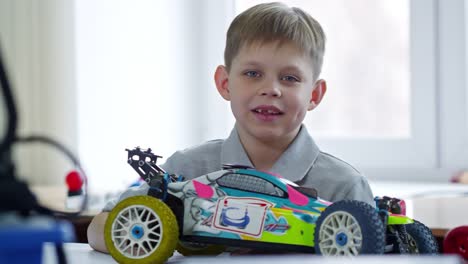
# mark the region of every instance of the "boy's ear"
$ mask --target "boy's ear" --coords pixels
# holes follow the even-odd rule
[[[314,86],[309,104],[308,111],[310,111],[316,108],[320,103],[326,92],[327,88],[326,81],[322,79],[318,79],[314,85]]]
[[[228,86],[228,73],[224,65],[219,65],[216,69],[214,76],[215,83],[218,91],[223,98],[228,101],[230,101],[230,94]]]

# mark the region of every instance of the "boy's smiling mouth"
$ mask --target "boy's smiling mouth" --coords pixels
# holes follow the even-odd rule
[[[285,113],[281,111],[281,110],[274,106],[270,105],[263,105],[253,108],[251,111],[257,118],[263,121],[273,121],[277,119],[282,115]]]

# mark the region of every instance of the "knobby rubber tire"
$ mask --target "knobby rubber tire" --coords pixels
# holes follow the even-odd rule
[[[385,249],[385,230],[382,222],[376,210],[370,205],[364,202],[353,200],[345,200],[334,203],[325,209],[317,220],[315,229],[314,246],[317,254],[341,255],[346,253],[340,252],[346,246],[351,247],[356,244],[361,245],[356,248],[350,255],[373,254],[383,254]],[[347,228],[342,228],[336,227],[336,230],[331,231],[323,224],[329,222],[331,217],[350,215],[353,217],[348,217],[351,222],[355,221],[357,225],[351,225]],[[354,241],[346,239],[346,245],[339,245],[338,240],[339,233],[351,234],[358,232]],[[336,241],[328,239],[332,245],[324,245],[324,236],[333,237]],[[333,251],[339,251],[335,253],[325,252],[325,247]],[[358,240],[359,234],[362,234],[362,240],[357,243],[353,243]],[[322,252],[321,247],[324,247],[324,252]],[[353,236],[348,237],[353,239]]]
[[[181,255],[186,256],[193,256],[208,255],[212,256],[221,254],[222,253],[226,250],[226,247],[222,245],[211,245],[197,246],[193,246],[188,243],[179,242],[176,249]]]
[[[418,253],[419,254],[439,254],[439,246],[430,229],[419,221],[414,220],[414,223],[406,225],[406,231],[408,234],[408,238],[411,242],[411,238],[415,242],[418,252],[412,252],[410,246],[410,254]]]

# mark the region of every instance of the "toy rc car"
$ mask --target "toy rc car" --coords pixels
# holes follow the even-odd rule
[[[264,251],[314,253],[324,255],[349,255],[395,253],[403,254],[407,253],[436,254],[439,249],[431,232],[425,225],[404,215],[405,210],[403,201],[388,197],[376,198],[376,207],[360,201],[346,200],[332,203],[319,198],[316,189],[301,187],[286,179],[245,166],[237,165],[225,165],[222,170],[211,173],[186,181],[180,176],[167,173],[155,163],[159,157],[148,150],[134,149],[128,150],[128,162],[149,185],[148,195],[130,197],[119,202],[109,214],[105,227],[105,241],[110,254],[120,263],[164,263],[176,250],[184,255],[218,254],[224,251],[227,246],[257,249]]]

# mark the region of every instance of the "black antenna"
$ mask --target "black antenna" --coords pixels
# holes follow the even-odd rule
[[[14,141],[16,136],[17,122],[17,114],[13,97],[9,81],[7,77],[6,69],[4,67],[4,62],[0,51],[0,82],[3,95],[5,101],[7,121],[7,126],[4,138],[0,144],[0,154],[3,160],[5,158],[9,159],[11,147]]]
[[[0,196],[0,212],[17,211],[26,216],[31,211],[38,207],[37,199],[31,192],[25,183],[17,180],[15,176],[15,169],[11,155],[12,146],[16,139],[17,117],[16,108],[9,80],[8,79],[4,62],[0,51],[0,83],[6,109],[7,124],[4,137],[0,144],[0,182],[2,189]],[[19,199],[15,198],[17,197],[22,197]]]

